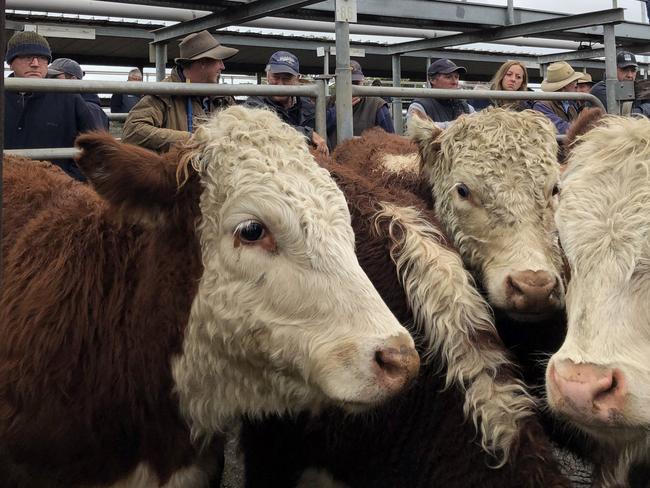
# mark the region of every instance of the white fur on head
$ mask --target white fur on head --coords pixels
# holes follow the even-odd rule
[[[503,349],[498,347],[497,333],[487,303],[475,289],[473,279],[465,270],[459,255],[441,245],[439,232],[414,209],[383,203],[376,219],[389,219],[389,235],[396,242],[392,255],[418,327],[423,331],[428,344],[428,354],[440,354],[447,369],[446,386],[453,383],[464,391],[465,397],[464,413],[474,424],[480,434],[483,449],[496,457],[501,465],[507,462],[511,447],[517,438],[522,421],[531,415],[534,404],[519,381],[504,383],[497,378],[500,369],[510,365]]]
[[[386,399],[388,392],[378,381],[374,354],[390,340],[413,351],[413,340],[388,309],[358,264],[354,250],[354,237],[345,198],[326,171],[315,164],[303,137],[270,111],[235,107],[223,111],[198,129],[189,144],[192,164],[199,174],[203,190],[200,201],[201,219],[198,228],[204,269],[185,334],[182,354],[172,365],[182,412],[190,423],[194,437],[218,431],[231,416],[240,414],[259,415],[320,407],[328,402],[370,404]],[[262,223],[276,244],[271,250],[252,245],[235,245],[234,235],[240,223],[253,220]]]
[[[388,172],[399,173],[405,172],[418,174],[420,163],[419,156],[416,152],[411,154],[398,155],[388,154],[384,155],[381,162],[382,167]]]
[[[507,310],[506,283],[508,276],[519,271],[547,271],[559,281],[558,308],[563,305],[563,288],[561,277],[562,262],[553,217],[557,198],[552,194],[559,177],[559,168],[556,157],[558,147],[553,126],[543,115],[533,111],[514,112],[498,108],[489,109],[461,118],[444,131],[437,129],[431,121],[414,118],[410,121],[408,133],[419,146],[422,159],[422,172],[431,186],[437,214],[461,255],[465,264],[480,280],[488,294],[490,305]],[[464,199],[458,195],[462,184],[469,192],[471,197]]]
[[[609,413],[608,425],[599,425],[586,414],[570,419],[577,425],[586,430],[602,443],[620,452],[619,468],[606,474],[619,481],[631,461],[650,463],[650,307],[650,121],[645,118],[626,118],[609,116],[597,127],[586,133],[574,147],[562,183],[562,194],[556,219],[563,247],[571,268],[571,278],[567,294],[568,331],[565,343],[551,359],[549,366],[557,361],[569,360],[576,364],[587,363],[619,371],[628,392],[622,410]],[[550,403],[553,408],[558,401],[547,388]]]

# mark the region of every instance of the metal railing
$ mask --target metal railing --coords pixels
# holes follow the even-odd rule
[[[588,93],[568,92],[518,91],[484,90],[474,90],[419,88],[383,87],[377,87],[352,85],[352,96],[389,96],[395,98],[421,98],[454,99],[507,100],[560,100],[587,101],[604,110],[606,109],[598,98]],[[396,127],[403,127],[402,120],[394,120]],[[401,110],[393,118],[402,117]]]
[[[44,79],[5,78],[5,89],[9,91],[95,93],[99,92],[141,94],[218,96],[251,95],[271,96],[276,95],[306,96],[316,98],[316,130],[321,136],[326,137],[327,80],[319,79],[313,84],[281,86],[275,85],[231,85],[200,83],[138,82],[60,80]],[[600,100],[591,94],[570,92],[524,92],[476,90],[449,90],[425,88],[376,87],[352,85],[352,96],[388,96],[400,98],[482,99],[525,100],[577,100],[588,101],[599,107],[604,109]],[[73,148],[41,148],[37,149],[25,149],[5,150],[4,154],[12,154],[37,159],[56,159],[73,157],[79,150]],[[124,121],[127,114],[109,114],[109,120]]]
[[[313,84],[295,85],[234,85],[202,83],[142,82],[67,80],[49,79],[5,78],[5,90],[10,91],[39,92],[96,93],[115,93],[171,95],[218,96],[254,95],[265,96],[281,96],[285,95],[310,97],[316,99],[316,132],[326,139],[326,115],[327,81],[318,79]],[[33,158],[68,158],[77,153],[75,148],[45,148],[42,149],[3,150],[5,154],[15,154]],[[123,114],[116,114],[108,120],[121,120],[115,116]]]

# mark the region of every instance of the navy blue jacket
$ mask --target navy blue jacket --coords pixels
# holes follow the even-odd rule
[[[125,93],[121,93],[112,95],[110,105],[111,113],[128,113],[142,97],[142,95],[129,94]]]
[[[101,107],[101,102],[99,97],[97,94],[89,93],[83,93],[82,97],[87,103],[93,117],[95,121],[95,125],[103,127],[107,132],[109,129],[109,121],[108,116]]]
[[[78,134],[91,130],[104,128],[94,120],[87,104],[79,94],[61,93],[22,93],[5,91],[5,125],[4,136],[6,149],[52,148],[74,147],[74,141]],[[85,178],[72,159],[51,160],[73,177],[83,181]]]
[[[271,109],[285,122],[293,127],[305,136],[309,143],[313,143],[313,134],[315,126],[315,104],[308,98],[304,97],[300,97],[295,100],[295,104],[291,108],[287,109],[271,99],[271,97],[251,96],[246,100],[245,105],[249,107],[258,108],[267,107]]]
[[[590,93],[598,98],[607,110],[607,100],[606,85],[605,81],[600,81],[595,84],[591,87]]]

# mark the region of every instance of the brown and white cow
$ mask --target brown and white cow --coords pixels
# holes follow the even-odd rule
[[[544,356],[557,350],[565,334],[563,262],[553,217],[557,202],[559,171],[555,131],[547,119],[533,111],[514,112],[501,109],[489,109],[458,120],[444,132],[427,120],[413,118],[408,127],[413,141],[375,129],[366,131],[361,138],[350,140],[337,148],[333,155],[336,160],[383,184],[413,192],[426,199],[447,234],[494,310],[500,336],[517,358],[530,387],[544,386]]]
[[[568,486],[552,454],[548,441],[533,414],[533,405],[518,379],[495,330],[488,305],[478,292],[458,253],[450,247],[426,201],[408,191],[389,174],[368,176],[354,166],[331,161],[324,163],[345,195],[351,212],[359,262],[395,315],[413,331],[420,353],[427,358],[413,387],[398,397],[367,414],[351,416],[331,409],[318,416],[304,414],[296,418],[273,418],[243,423],[242,442],[246,465],[246,480],[249,487],[291,487],[300,481],[303,487],[330,486],[332,479],[352,487],[504,487]]]
[[[77,161],[92,186],[77,183],[49,164],[7,159],[4,174],[3,286],[0,304],[0,465],[2,486],[203,486],[218,459],[210,449],[202,450],[240,414],[250,416],[318,409],[334,404],[355,412],[394,396],[418,371],[419,361],[412,338],[391,313],[359,265],[354,252],[354,236],[345,199],[327,172],[315,163],[301,137],[270,112],[233,107],[222,112],[195,132],[188,145],[163,155],[119,143],[106,134],[82,135],[76,143],[83,151]]]
[[[481,371],[489,361],[477,369],[465,352],[480,343],[476,322],[462,320],[463,302],[453,299],[447,303],[448,318],[442,320],[433,313],[421,316],[420,308],[439,303],[429,291],[430,284],[445,281],[449,296],[461,296],[474,286],[471,279],[463,283],[440,276],[456,266],[437,260],[412,262],[405,252],[395,271],[386,260],[394,248],[372,249],[374,239],[364,223],[374,219],[368,211],[355,218],[367,205],[385,209],[385,204],[414,206],[424,212],[428,226],[449,232],[463,259],[494,306],[499,333],[518,360],[530,387],[544,384],[544,355],[556,351],[564,336],[564,290],[562,260],[553,219],[559,174],[555,133],[548,121],[534,112],[515,113],[497,109],[462,119],[445,133],[423,121],[410,126],[417,143],[373,129],[339,146],[333,155],[339,164],[330,168],[345,193],[352,212],[360,262],[380,291],[383,283],[392,283],[389,291],[381,294],[394,312],[405,302],[411,307],[420,329],[434,332],[422,352],[433,354],[433,367],[446,368],[448,384],[462,386],[462,381],[454,381],[454,372]],[[454,451],[457,442],[463,444],[465,432],[442,426],[456,422],[438,411],[443,408],[450,416],[455,409],[444,394],[433,394],[428,390],[440,388],[427,364],[414,389],[369,420],[342,422],[334,415],[324,420],[305,420],[297,426],[288,421],[272,421],[262,426],[246,427],[243,440],[248,449],[260,433],[274,452],[287,450],[304,464],[326,465],[338,478],[357,486],[425,486],[429,483],[486,486],[500,483],[510,486],[544,486],[553,482],[531,476],[516,453],[508,459],[505,470],[488,475],[470,466],[485,465],[469,451]],[[263,470],[252,467],[253,485],[270,472],[277,476],[284,463],[252,446],[254,457],[248,464],[267,464]],[[492,428],[500,428],[499,416],[484,415],[466,403],[465,417],[475,421],[482,440],[494,438]],[[435,248],[430,238],[412,238],[410,249],[419,249],[421,255],[440,256],[441,251],[424,251],[426,243]],[[408,212],[402,211],[395,225],[398,235],[409,234]],[[392,440],[410,452],[416,452],[415,461],[395,457]],[[352,177],[344,171],[368,180],[365,186],[348,183]],[[500,383],[488,378],[480,398]],[[517,436],[507,436],[508,442],[499,446],[517,446]],[[508,469],[519,469],[520,478],[507,478]],[[435,210],[443,225],[439,226],[427,208]],[[414,203],[409,194],[417,194],[425,203]],[[472,476],[458,479],[457,475],[472,469]],[[471,401],[473,391],[462,392],[466,402]],[[408,270],[411,280],[407,280],[396,270]],[[401,412],[400,420],[392,419],[391,412]],[[381,195],[377,189],[390,189],[390,195]],[[380,268],[383,275],[379,279],[373,269]],[[395,312],[407,321],[415,318]],[[449,450],[450,457],[438,454]],[[343,429],[348,435],[333,433]]]
[[[548,120],[535,111],[513,112],[501,109],[489,109],[457,121],[443,132],[428,120],[412,118],[408,131],[420,149],[423,176],[429,181],[437,215],[462,256],[466,265],[481,282],[493,307],[503,310],[520,320],[533,320],[564,307],[564,286],[562,278],[562,260],[553,219],[557,201],[559,172],[555,134]]]
[[[650,121],[645,118],[627,118],[608,116],[579,138],[572,148],[561,185],[562,191],[556,219],[563,248],[571,269],[571,278],[567,292],[568,331],[563,345],[552,357],[548,365],[546,390],[548,403],[553,411],[593,438],[601,448],[593,450],[597,453],[597,465],[601,468],[599,486],[628,486],[630,466],[636,464],[650,465]],[[646,486],[648,471],[639,486]]]
[[[352,140],[334,152],[335,159],[375,178],[385,173],[392,174],[396,184],[403,185],[429,198],[446,233],[460,253],[467,268],[472,272],[486,292],[491,305],[523,321],[535,321],[564,307],[564,284],[562,278],[562,261],[553,219],[557,198],[559,174],[555,133],[547,119],[533,111],[513,112],[498,108],[485,110],[468,117],[462,117],[446,130],[439,129],[429,120],[414,117],[409,123],[408,132],[413,141],[375,129],[366,131],[360,139]]]

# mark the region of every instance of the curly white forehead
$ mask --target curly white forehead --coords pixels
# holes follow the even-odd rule
[[[557,150],[554,127],[549,120],[538,112],[531,110],[516,112],[499,108],[490,108],[469,116],[461,117],[439,136],[443,150],[459,150],[464,149],[482,151],[494,149],[501,150],[505,147],[524,160],[537,156],[550,154],[555,155]],[[481,157],[476,162],[480,164]]]
[[[244,171],[254,171],[260,175],[280,173],[298,173],[306,175],[328,189],[336,188],[327,171],[319,168],[309,150],[304,136],[287,124],[281,121],[272,110],[247,108],[236,106],[219,112],[199,128],[194,135],[190,144],[194,151],[193,166],[201,174],[211,173],[222,184],[229,184],[228,178],[234,174]]]
[[[263,206],[275,202],[283,202],[284,208],[291,208],[299,213],[304,233],[322,232],[324,223],[347,234],[347,239],[353,239],[350,224],[350,218],[345,198],[326,170],[318,166],[310,152],[304,136],[286,123],[282,122],[274,112],[264,109],[253,109],[236,106],[222,111],[199,128],[189,144],[193,153],[192,164],[201,177],[205,190],[211,192],[211,200],[220,207],[227,198],[247,192],[256,192],[255,204]]]

